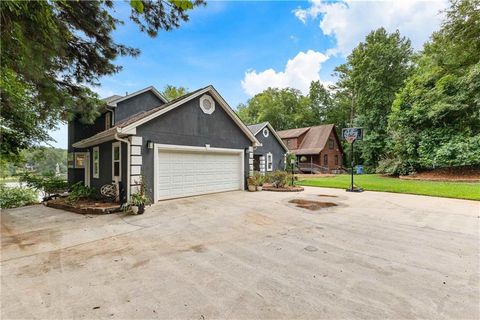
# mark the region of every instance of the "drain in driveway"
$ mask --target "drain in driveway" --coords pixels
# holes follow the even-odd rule
[[[309,200],[299,199],[294,199],[289,201],[289,203],[297,204],[297,208],[298,207],[306,209],[313,211],[316,211],[321,209],[330,207],[337,206],[337,204],[330,202],[313,201]]]

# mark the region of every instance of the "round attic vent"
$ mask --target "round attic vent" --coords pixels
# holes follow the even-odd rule
[[[263,130],[263,133],[264,137],[268,137],[269,135],[269,131],[267,127],[266,126]]]
[[[203,95],[200,99],[200,106],[203,112],[207,114],[211,114],[214,112],[215,108],[215,103],[212,97],[208,95]]]

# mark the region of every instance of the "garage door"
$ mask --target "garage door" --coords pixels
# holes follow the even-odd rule
[[[223,153],[220,151],[212,152],[200,151],[202,152],[160,150],[158,151],[157,177],[157,199],[160,200],[219,192],[237,190],[241,189],[243,185],[243,176],[242,153]]]

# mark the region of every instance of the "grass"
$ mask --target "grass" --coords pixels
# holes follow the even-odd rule
[[[406,180],[374,174],[366,174],[364,175],[354,175],[354,181],[355,185],[369,191],[375,191],[412,194],[432,196],[463,199],[476,200],[480,200],[480,183],[450,182],[443,182],[410,180]],[[298,180],[298,184],[304,186],[310,186],[347,189],[350,185],[350,175],[338,175],[331,177],[317,177],[309,179]]]

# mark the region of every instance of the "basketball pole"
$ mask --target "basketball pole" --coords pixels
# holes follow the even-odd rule
[[[353,191],[354,189],[354,172],[353,174],[354,166],[354,153],[353,155],[354,149],[354,144],[355,140],[353,140],[353,142],[351,144],[351,189],[349,190]]]

